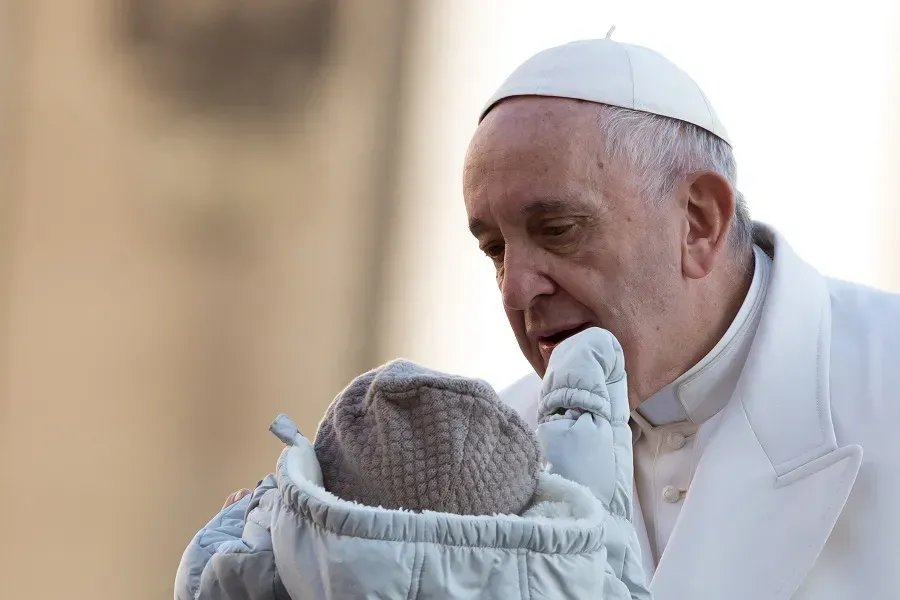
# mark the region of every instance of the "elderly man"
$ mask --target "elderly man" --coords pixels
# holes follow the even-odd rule
[[[528,419],[535,420],[538,384],[554,346],[576,332],[595,325],[613,332],[624,348],[633,417],[635,464],[635,524],[642,539],[642,560],[656,600],[828,600],[900,598],[900,570],[895,567],[894,545],[900,537],[900,449],[891,435],[900,415],[900,297],[825,278],[804,262],[774,229],[751,221],[736,182],[736,165],[727,133],[700,88],[673,64],[651,50],[606,39],[575,42],[539,53],[516,69],[486,106],[465,160],[464,193],[472,234],[493,264],[507,315],[522,351],[536,371],[501,394]]]

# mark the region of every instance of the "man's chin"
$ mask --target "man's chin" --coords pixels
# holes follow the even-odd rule
[[[546,372],[548,363],[544,359],[538,352],[535,358],[528,360],[537,375],[541,378],[543,378]]]

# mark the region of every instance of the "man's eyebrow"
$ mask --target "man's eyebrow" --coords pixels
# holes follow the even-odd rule
[[[469,221],[469,229],[472,235],[477,238],[484,230],[488,228],[487,224],[483,220],[476,218],[470,218]]]
[[[519,211],[525,218],[532,218],[536,216],[543,216],[553,214],[590,213],[591,209],[590,205],[577,200],[561,198],[541,198],[525,204]],[[469,221],[469,230],[473,236],[478,237],[489,227],[486,222],[478,218],[471,218]]]
[[[577,200],[562,198],[542,198],[524,205],[521,209],[521,213],[526,217],[542,216],[550,214],[559,214],[585,212],[590,210],[589,205]]]

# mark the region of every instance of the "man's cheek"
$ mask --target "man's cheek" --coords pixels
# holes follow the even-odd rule
[[[517,339],[521,345],[526,344],[528,340],[523,314],[521,311],[517,311],[506,309],[505,311],[510,326]]]

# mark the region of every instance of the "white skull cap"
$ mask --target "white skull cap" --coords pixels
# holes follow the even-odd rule
[[[644,47],[614,41],[608,38],[575,41],[539,52],[520,65],[505,81],[489,100],[482,111],[479,122],[502,100],[518,96],[542,96],[567,98],[615,106],[658,115],[690,123],[712,133],[730,145],[730,141],[726,131],[705,95],[691,77],[659,53]]]

